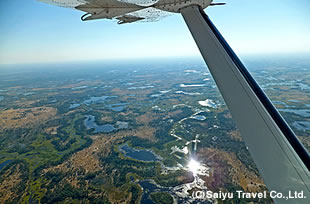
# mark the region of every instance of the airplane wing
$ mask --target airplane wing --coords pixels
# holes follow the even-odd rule
[[[37,0],[39,1],[50,4],[62,7],[70,8],[74,8],[79,5],[87,3],[87,1],[81,0]]]
[[[191,5],[180,10],[180,11],[217,85],[244,140],[252,157],[258,168],[270,192],[282,193],[283,198],[272,198],[277,203],[309,203],[310,193],[310,158],[308,153],[290,128],[255,81],[239,59],[205,13],[202,8],[196,5]],[[294,193],[303,193],[303,199],[286,199],[285,196],[289,196],[289,192]]]
[[[145,8],[142,6],[137,5],[124,2],[122,2],[115,0],[106,0],[102,1],[98,0],[86,0],[89,2],[88,3],[80,5],[74,8],[88,13],[88,15],[81,19],[84,20],[88,20],[101,19],[106,18],[111,19],[115,17],[121,16],[129,13],[143,9]]]
[[[111,19],[116,17],[120,17],[126,14],[143,9],[145,8],[145,7],[138,5],[125,2],[123,2],[115,0],[38,0],[40,1],[51,4],[63,7],[72,8],[86,12],[88,12],[80,18],[84,21],[90,20],[101,19],[108,18],[106,19]]]
[[[83,21],[101,19],[117,19],[119,24],[129,23],[139,21],[149,22],[152,21],[156,21],[165,17],[171,14],[169,12],[158,9],[153,6],[159,1],[155,0],[37,0],[42,2],[58,6],[80,10],[86,12],[81,18]]]

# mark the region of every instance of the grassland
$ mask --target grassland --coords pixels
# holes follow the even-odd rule
[[[200,162],[209,167],[209,175],[201,176],[208,189],[227,191],[234,189],[240,189],[251,192],[258,192],[266,189],[261,177],[243,142],[241,135],[236,128],[226,107],[212,80],[203,80],[209,76],[204,66],[197,65],[194,72],[186,71],[191,65],[166,66],[165,72],[157,68],[144,69],[140,68],[91,69],[86,72],[75,72],[69,71],[59,72],[53,71],[51,76],[35,72],[31,77],[16,73],[8,80],[0,77],[5,83],[0,83],[0,94],[4,99],[0,101],[0,163],[11,161],[0,169],[0,202],[15,203],[139,203],[144,199],[171,203],[171,199],[178,200],[177,194],[166,189],[194,182],[194,177],[186,168],[191,155],[195,155]],[[252,71],[255,76],[272,100],[282,102],[276,104],[277,108],[307,109],[310,103],[309,82],[307,77],[310,71],[306,69],[297,71],[283,68],[268,69],[263,68]],[[143,161],[126,156],[119,150],[119,146],[126,143],[137,150],[150,150],[162,159],[159,161]],[[307,117],[293,113],[281,112],[308,149],[310,149],[310,129],[299,130],[293,125],[295,121],[310,121]],[[94,115],[97,126],[110,124],[114,125],[118,122],[125,122],[129,127],[108,132],[94,133],[92,129],[86,129],[85,124],[85,115]],[[152,180],[161,189],[161,193],[152,193],[149,198],[145,198],[139,181]],[[197,102],[208,98],[217,104],[216,108],[203,107]],[[93,97],[101,97],[108,96],[105,100],[85,103]],[[200,87],[182,87],[181,84],[205,84]],[[204,116],[205,120],[197,120],[192,117],[195,113]],[[112,110],[112,106],[122,106],[118,104],[125,104],[122,110]],[[194,139],[199,140],[196,151],[194,147]],[[259,202],[271,203],[271,199],[266,199]],[[72,104],[79,104],[72,108]]]

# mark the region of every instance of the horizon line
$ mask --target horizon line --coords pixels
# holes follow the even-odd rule
[[[28,61],[13,63],[14,62],[2,63],[0,61],[0,66],[21,65],[28,65],[53,64],[60,64],[81,63],[102,62],[113,62],[118,61],[122,62],[129,61],[142,61],[146,60],[167,59],[172,59],[185,58],[183,59],[198,58],[203,59],[201,55],[189,55],[185,56],[151,56],[133,57],[115,58],[87,59],[68,60],[56,61],[40,61],[26,62]],[[237,54],[238,56],[243,57],[266,57],[270,56],[271,57],[292,56],[296,57],[297,55],[301,57],[310,57],[310,51],[306,51],[301,52],[285,52],[263,53],[241,53]]]

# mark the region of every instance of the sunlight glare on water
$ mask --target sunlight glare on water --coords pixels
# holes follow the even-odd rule
[[[191,159],[188,165],[189,170],[193,173],[194,176],[196,176],[201,166],[199,162],[193,159]]]

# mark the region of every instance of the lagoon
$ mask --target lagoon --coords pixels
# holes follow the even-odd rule
[[[293,113],[299,115],[303,117],[309,118],[310,116],[310,109],[279,109],[280,113],[282,110],[282,112],[286,112]]]
[[[86,117],[84,121],[84,126],[85,126],[87,130],[93,129],[95,130],[91,133],[109,133],[116,130],[124,129],[128,128],[128,122],[117,121],[115,125],[110,124],[98,125],[95,121],[95,116],[91,115],[87,115],[84,117]]]
[[[198,120],[202,121],[206,119],[206,117],[202,115],[196,115],[192,116],[192,118]]]
[[[100,97],[91,97],[91,98],[84,101],[84,104],[87,105],[93,104],[96,103],[101,103],[103,102],[108,98],[112,96],[102,96]]]
[[[123,152],[125,156],[138,160],[143,161],[159,161],[159,160],[158,156],[153,153],[152,151],[148,150],[139,150],[128,146],[128,144],[127,143],[120,146],[119,145],[119,150]]]
[[[1,163],[0,164],[0,170],[4,167],[13,160],[8,160],[6,161],[5,161]]]
[[[294,127],[298,130],[303,131],[310,130],[310,122],[308,121],[295,121],[293,124]]]
[[[95,116],[90,115],[86,115],[86,119],[84,120],[84,124],[87,130],[92,129],[94,128],[95,130],[91,133],[102,133],[100,132],[108,133],[113,131],[117,128],[114,128],[114,126],[110,124],[101,125],[97,125],[95,121]]]
[[[73,109],[80,106],[80,104],[71,104],[69,108],[69,109]]]

